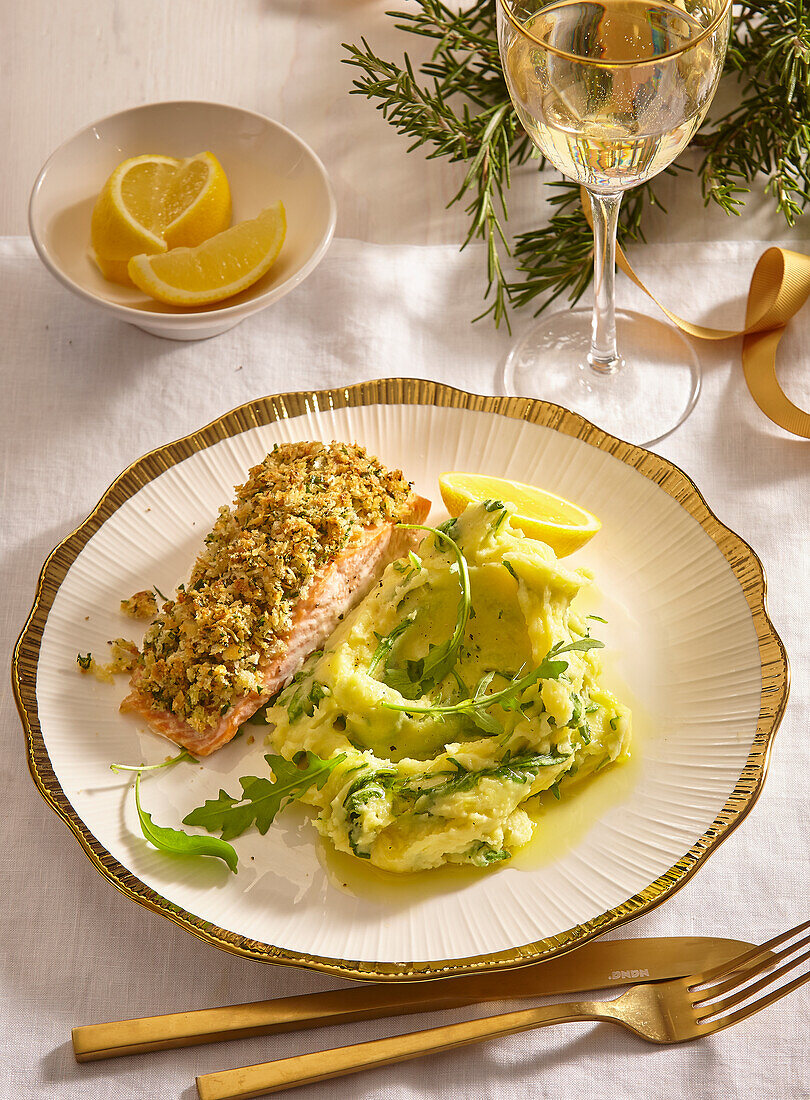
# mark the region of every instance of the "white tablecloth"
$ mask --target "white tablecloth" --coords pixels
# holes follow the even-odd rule
[[[145,101],[176,98],[216,99],[264,112],[299,132],[325,160],[339,199],[338,239],[308,282],[270,309],[211,342],[184,345],[166,342],[114,321],[67,293],[46,274],[23,237],[0,238],[0,436],[4,503],[0,545],[5,595],[0,612],[2,659],[5,666],[31,603],[38,570],[48,551],[85,517],[111,480],[140,453],[200,426],[240,402],[281,390],[335,385],[388,375],[424,376],[480,392],[494,392],[510,336],[469,320],[481,309],[483,258],[479,248],[456,251],[466,227],[461,209],[444,210],[464,170],[412,154],[366,101],[346,95],[353,73],[341,64],[341,45],[366,35],[382,57],[419,56],[427,45],[401,35],[376,0],[172,0],[62,0],[9,4],[0,44],[0,147],[4,155],[0,234],[24,234],[26,197],[39,166],[57,144],[95,118]],[[339,983],[317,974],[260,965],[219,952],[120,895],[96,873],[63,823],[44,805],[28,775],[20,723],[8,690],[2,699],[4,748],[0,761],[2,820],[0,927],[0,1098],[19,1100],[193,1100],[195,1074],[432,1025],[437,1017],[412,1017],[77,1066],[69,1032],[72,1025],[325,989]],[[794,684],[763,794],[747,820],[669,903],[623,930],[622,935],[713,934],[760,940],[806,918],[810,853],[807,826],[810,583],[807,570],[810,443],[790,437],[759,414],[743,383],[737,342],[699,347],[706,380],[699,406],[683,428],[657,448],[691,474],[719,517],[753,545],[769,574],[769,610],[790,654]],[[585,1100],[750,1100],[798,1100],[809,1097],[807,1045],[810,998],[804,990],[734,1030],[686,1047],[658,1049],[607,1026],[581,1024],[529,1034],[309,1088],[294,1095],[319,1100],[329,1097],[443,1100],[517,1100],[574,1095]],[[805,226],[789,231],[768,204],[756,203],[741,220],[704,211],[693,182],[662,183],[668,213],[648,222],[652,244],[636,255],[639,271],[670,305],[691,318],[730,327],[740,325],[750,272],[761,251],[777,237],[804,249]],[[791,397],[810,408],[810,306],[783,342],[781,375]],[[513,230],[528,228],[544,216],[536,179],[517,179],[511,201]],[[625,279],[619,279],[621,303],[642,310],[653,309]]]
[[[112,320],[67,293],[43,270],[26,239],[0,240],[0,330],[3,334],[0,424],[4,484],[2,637],[5,663],[29,607],[38,570],[48,550],[84,518],[109,482],[138,455],[253,397],[289,388],[322,387],[387,375],[419,375],[482,392],[496,392],[497,370],[511,338],[488,325],[468,324],[478,305],[481,256],[475,249],[461,255],[451,246],[380,246],[338,239],[312,278],[275,306],[216,339],[196,344],[169,343]],[[0,1096],[88,1100],[192,1097],[195,1074],[426,1026],[436,1017],[405,1018],[77,1066],[71,1056],[70,1027],[80,1023],[173,1011],[335,987],[336,981],[313,973],[264,966],[221,953],[124,898],[96,873],[64,825],[42,802],[28,776],[19,722],[9,695],[3,700],[5,745],[0,770],[5,842],[2,847],[2,995],[6,1008],[0,1028]],[[748,818],[689,884],[662,907],[624,930],[624,935],[713,934],[760,940],[807,917],[808,848],[806,778],[810,770],[806,717],[810,709],[810,662],[807,641],[810,589],[807,573],[808,443],[788,436],[762,417],[743,384],[737,342],[700,349],[707,377],[699,406],[685,426],[658,448],[693,477],[720,518],[753,544],[768,572],[770,611],[792,659],[793,688],[763,794]],[[508,1100],[575,1095],[592,1100],[669,1100],[672,1096],[781,1100],[808,1097],[807,1046],[809,998],[804,990],[743,1025],[701,1043],[660,1050],[609,1027],[581,1024],[530,1034],[302,1090],[301,1096]],[[739,318],[750,271],[765,242],[707,245],[651,245],[639,259],[645,275],[688,315],[731,325]],[[783,372],[794,398],[810,406],[810,385],[800,369],[810,354],[810,313],[802,315],[786,340]],[[640,295],[622,278],[620,298],[635,308],[647,308]]]

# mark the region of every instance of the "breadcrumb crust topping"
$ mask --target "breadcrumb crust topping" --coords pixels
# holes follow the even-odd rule
[[[142,590],[127,599],[120,601],[120,607],[123,613],[137,619],[153,619],[157,611],[156,594],[151,590]]]
[[[251,471],[245,484],[237,487],[233,507],[223,507],[186,584],[180,585],[173,600],[166,601],[144,639],[136,676],[137,691],[150,699],[154,710],[170,711],[201,732],[215,725],[238,697],[253,692],[262,694],[261,666],[284,653],[293,604],[304,598],[316,572],[334,559],[360,530],[398,521],[406,512],[412,489],[399,470],[390,472],[359,444],[300,442],[278,445]]]
[[[113,684],[115,675],[134,670],[139,659],[139,651],[137,645],[128,639],[117,638],[107,643],[111,648],[111,660],[107,663],[99,663],[90,653],[77,655],[77,663],[82,673],[91,673],[99,681]]]

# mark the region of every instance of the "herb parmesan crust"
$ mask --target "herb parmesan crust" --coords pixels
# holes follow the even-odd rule
[[[98,681],[109,683],[114,683],[114,675],[132,671],[136,666],[139,656],[138,646],[132,641],[120,638],[107,642],[111,649],[111,660],[106,663],[99,663],[89,652],[85,654],[77,653],[77,663],[81,673],[92,673]]]
[[[340,443],[301,442],[279,445],[249,472],[247,483],[237,487],[233,507],[223,507],[186,585],[180,585],[174,599],[166,601],[144,639],[135,679],[138,692],[150,700],[155,710],[172,712],[200,733],[214,726],[237,698],[252,692],[262,694],[261,666],[284,653],[293,605],[305,595],[317,571],[334,560],[360,530],[397,521],[406,513],[412,490],[400,471],[391,472],[360,446]]]
[[[133,618],[140,619],[153,619],[157,612],[157,603],[155,593],[151,590],[144,590],[134,593],[130,598],[120,601],[120,607],[123,612]]]

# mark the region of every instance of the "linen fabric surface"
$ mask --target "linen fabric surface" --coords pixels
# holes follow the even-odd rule
[[[317,271],[292,294],[234,329],[205,343],[163,341],[112,319],[67,292],[47,274],[24,238],[0,239],[0,330],[3,334],[0,418],[4,494],[2,639],[5,667],[32,600],[38,571],[50,549],[82,521],[115,476],[141,453],[199,427],[239,403],[279,391],[340,385],[383,376],[421,376],[482,393],[498,393],[498,374],[512,337],[487,322],[469,324],[480,308],[481,251],[444,246],[381,246],[338,238]],[[3,699],[5,748],[0,766],[5,841],[0,852],[3,887],[0,1097],[93,1099],[195,1097],[195,1075],[480,1015],[476,1009],[393,1019],[77,1065],[70,1044],[71,1026],[336,988],[341,982],[316,973],[263,965],[223,953],[128,900],[97,874],[63,823],[42,801],[28,775],[20,723],[9,691]],[[619,936],[706,934],[760,941],[807,918],[808,843],[806,780],[810,767],[806,720],[810,707],[808,519],[810,446],[769,423],[755,406],[743,382],[738,340],[698,347],[706,377],[699,404],[687,423],[656,449],[691,475],[720,519],[753,545],[768,574],[768,607],[792,662],[792,690],[763,793],[749,816],[687,884],[661,907],[615,934]],[[809,1098],[806,1033],[810,999],[807,988],[733,1029],[687,1046],[657,1048],[608,1025],[580,1024],[546,1029],[299,1090],[307,1098],[345,1097],[509,1100],[575,1095],[592,1100],[663,1100],[685,1094],[700,1100]],[[650,245],[632,256],[640,274],[685,316],[714,325],[738,325],[753,264],[769,242],[734,242],[698,247],[686,244]],[[795,320],[782,346],[781,376],[792,399],[810,408],[810,310]],[[620,304],[653,313],[642,294],[620,277]],[[532,319],[516,317],[516,333]]]

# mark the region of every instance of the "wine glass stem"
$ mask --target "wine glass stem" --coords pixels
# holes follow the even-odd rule
[[[621,368],[622,362],[617,351],[615,312],[615,260],[617,225],[622,193],[599,193],[589,191],[592,214],[594,237],[594,297],[591,350],[586,358],[592,369],[600,374],[613,374]]]

